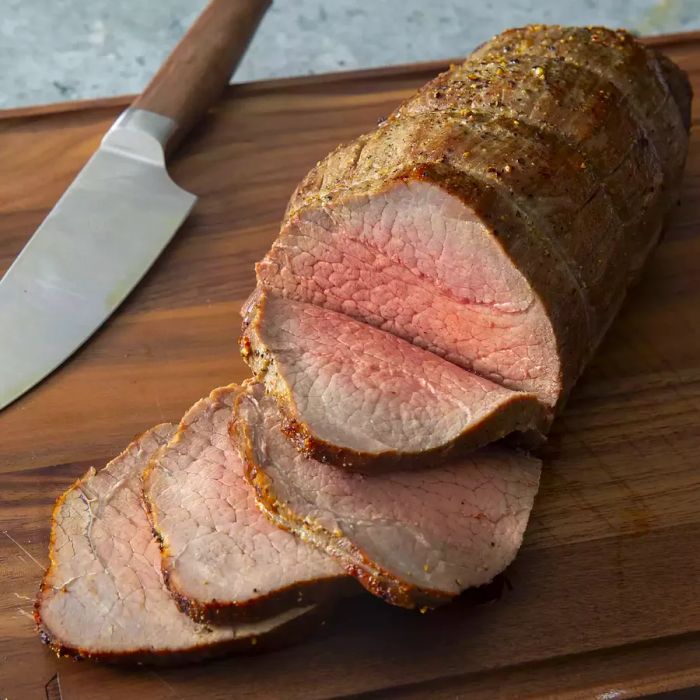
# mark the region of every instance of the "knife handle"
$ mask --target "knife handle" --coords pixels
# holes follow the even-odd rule
[[[272,0],[212,0],[175,48],[140,96],[132,104],[133,108],[150,111],[172,119],[176,125],[164,145],[166,152],[170,152],[208,109],[219,97],[230,79],[231,75],[242,57],[263,16],[270,5]]]

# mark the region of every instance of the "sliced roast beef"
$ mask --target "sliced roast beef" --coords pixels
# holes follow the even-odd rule
[[[426,469],[399,471],[384,475],[367,476],[318,462],[301,455],[284,436],[277,405],[260,384],[251,386],[238,400],[236,428],[240,431],[249,477],[269,518],[338,559],[368,590],[389,602],[403,607],[434,606],[449,600],[467,588],[489,582],[510,563],[520,545],[539,483],[540,461],[515,452],[492,446]]]
[[[293,605],[300,606],[341,592],[349,583],[340,565],[301,540],[271,524],[257,508],[253,491],[245,481],[242,463],[229,435],[233,401],[241,388],[233,385],[213,391],[209,397],[198,402],[185,414],[174,437],[152,459],[144,475],[144,491],[154,529],[161,542],[163,568],[167,584],[183,609],[196,619],[220,622],[241,618],[250,619],[270,616]]]
[[[160,556],[158,544],[152,533],[141,498],[141,472],[154,452],[174,434],[174,426],[160,425],[144,434],[98,473],[91,469],[57,500],[52,519],[49,558],[50,562],[36,602],[35,615],[43,639],[59,654],[117,660],[128,659],[152,660],[157,657],[179,658],[184,655],[203,656],[238,648],[248,649],[261,638],[281,634],[300,622],[313,609],[296,607],[255,624],[220,627],[209,627],[195,622],[180,612],[165,586],[160,570]]]
[[[257,268],[258,284],[281,296],[342,312],[395,334],[509,388],[534,392],[553,410],[567,394],[620,305],[627,289],[659,235],[664,214],[676,198],[687,147],[689,86],[680,69],[622,32],[541,27],[512,30],[488,43],[465,62],[432,81],[375,130],[336,150],[312,169],[291,198],[279,238]]]
[[[488,444],[516,430],[535,429],[545,414],[535,395],[506,389],[390,334],[331,310],[262,293],[250,309],[240,348],[245,359],[278,402],[285,416],[284,431],[306,455],[348,468],[372,470],[399,462],[413,466],[430,463],[453,447],[472,448]]]

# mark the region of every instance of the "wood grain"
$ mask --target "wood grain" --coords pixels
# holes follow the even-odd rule
[[[91,464],[100,466],[140,431],[162,420],[174,420],[208,389],[246,376],[235,347],[239,305],[253,286],[253,265],[273,239],[289,194],[304,172],[333,146],[368,128],[444,65],[428,65],[236,86],[184,145],[171,169],[177,182],[202,196],[194,214],[150,273],[98,335],[55,374],[0,415],[0,698],[45,698],[44,686],[58,672],[64,699],[120,696],[146,692],[150,698],[308,698],[353,697],[589,698],[614,690],[633,695],[700,684],[700,336],[700,132],[695,115],[683,199],[646,271],[557,424],[545,454],[546,468],[524,549],[507,575],[512,586],[499,600],[473,608],[464,600],[425,616],[391,608],[366,596],[342,604],[324,637],[271,654],[174,669],[124,669],[55,659],[36,639],[29,613],[46,558],[49,509],[56,496]],[[89,155],[121,108],[129,99],[16,111],[0,116],[0,272],[6,268]],[[689,72],[700,93],[700,35],[654,40]]]

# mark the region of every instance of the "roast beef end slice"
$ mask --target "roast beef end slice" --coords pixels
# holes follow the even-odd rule
[[[233,402],[241,388],[232,385],[212,391],[210,396],[196,403],[184,416],[173,438],[155,455],[144,475],[144,491],[154,529],[161,540],[163,568],[168,586],[182,608],[196,620],[220,623],[264,618],[293,606],[303,606],[341,594],[351,582],[336,562],[269,522],[256,506],[254,493],[244,479],[242,462],[229,434]]]
[[[50,563],[40,588],[35,607],[35,618],[42,638],[57,654],[108,660],[163,662],[214,655],[228,651],[257,648],[259,642],[289,632],[311,613],[314,607],[294,608],[256,624],[221,627],[209,627],[196,623],[179,611],[164,584],[160,570],[160,554],[142,503],[140,475],[148,460],[174,434],[174,426],[164,424],[149,430],[98,473],[91,469],[58,499],[52,515],[49,557]]]
[[[463,369],[400,338],[330,310],[269,295],[261,292],[241,341],[242,355],[278,402],[285,416],[284,430],[295,446],[308,456],[349,469],[372,472],[383,467],[430,465],[456,447],[466,450],[483,446],[515,431],[535,429],[544,421],[545,411],[535,395],[509,390]]]
[[[519,453],[495,447],[485,448],[466,457],[450,460],[428,469],[417,469],[369,477],[317,462],[300,454],[283,435],[277,405],[260,384],[252,386],[239,398],[237,427],[242,436],[248,476],[255,489],[260,504],[271,520],[337,558],[369,591],[398,607],[431,607],[445,603],[467,588],[488,583],[512,561],[521,543],[539,481],[540,462]]]

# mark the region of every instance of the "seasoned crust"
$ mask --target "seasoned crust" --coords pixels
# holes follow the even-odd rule
[[[657,50],[646,46],[624,29],[615,30],[597,26],[583,27],[565,27],[542,25],[530,25],[504,32],[482,46],[472,55],[472,59],[537,56],[555,57],[573,65],[579,70],[591,73],[611,82],[618,90],[630,114],[642,130],[645,140],[657,154],[664,181],[659,195],[662,211],[671,205],[677,193],[686,156],[689,124],[689,106],[675,93],[679,82],[683,82],[683,72]]]
[[[332,613],[333,605],[329,602],[321,605],[312,605],[300,611],[300,614],[259,635],[245,636],[195,645],[186,649],[171,650],[167,649],[135,648],[127,652],[110,653],[104,652],[96,652],[88,648],[76,647],[62,642],[45,629],[38,614],[35,609],[35,619],[41,642],[47,646],[60,658],[66,658],[76,661],[88,660],[100,663],[138,665],[169,666],[185,663],[189,664],[222,657],[231,654],[257,654],[276,650],[304,641],[326,626]]]
[[[298,609],[325,608],[340,599],[357,594],[358,589],[352,578],[341,576],[329,577],[299,584],[289,585],[278,589],[273,593],[261,595],[253,602],[239,603],[235,601],[209,601],[203,602],[181,593],[176,585],[171,581],[167,571],[164,571],[164,579],[179,610],[196,622],[206,625],[224,626],[244,623],[251,624],[279,615],[290,609]]]

